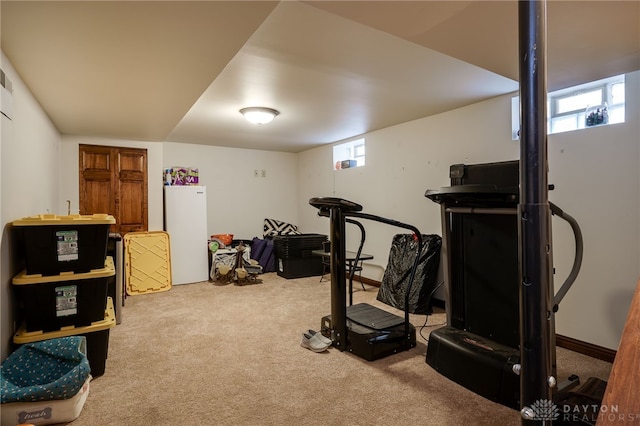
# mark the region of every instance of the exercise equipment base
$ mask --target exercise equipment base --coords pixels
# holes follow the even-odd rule
[[[519,350],[495,342],[472,333],[449,326],[445,326],[430,333],[429,342],[427,348],[426,363],[446,377],[474,392],[490,400],[515,409],[519,409],[520,377],[513,372],[513,366],[519,363],[520,357]]]
[[[431,331],[427,348],[426,363],[447,378],[486,398],[516,410],[520,410],[520,376],[513,372],[513,366],[520,363],[520,351],[516,349],[498,343],[465,330],[461,330],[450,326]],[[572,375],[557,385],[557,394],[553,396],[556,401],[559,397],[563,398],[572,389],[580,384],[580,378],[576,375]]]
[[[416,346],[416,331],[414,326],[410,323],[408,335],[405,329],[404,319],[383,310],[367,304],[358,304],[347,307],[346,330],[347,328],[346,347],[337,349],[350,352],[359,357],[369,361],[377,360],[396,353],[404,351]],[[321,321],[321,332],[324,336],[334,340],[334,347],[336,339],[332,336],[333,330],[331,315],[323,317]]]

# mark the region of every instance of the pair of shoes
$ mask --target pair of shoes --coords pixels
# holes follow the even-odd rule
[[[317,353],[326,351],[332,343],[331,340],[312,330],[308,330],[302,334],[301,346],[310,350]]]
[[[315,336],[315,337],[326,345],[329,346],[333,343],[332,340],[326,337],[320,333],[318,333],[315,331],[310,329],[306,331],[308,335]]]

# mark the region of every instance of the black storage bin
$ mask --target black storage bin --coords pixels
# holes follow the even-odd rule
[[[299,278],[313,276],[320,276],[323,272],[322,257],[313,255],[311,251],[318,250],[323,250],[323,243],[327,241],[327,236],[320,234],[301,234],[299,235],[286,235],[274,236],[273,240],[277,274],[285,278]]]
[[[52,331],[67,326],[87,326],[104,319],[109,284],[115,280],[115,271],[112,257],[107,257],[103,264],[102,268],[86,273],[66,273],[53,276],[29,275],[24,271],[12,279],[13,284],[17,292],[19,304],[21,305],[26,331]]]
[[[107,329],[80,334],[86,337],[87,345],[87,357],[91,369],[91,373],[94,378],[104,374],[106,367],[106,362],[108,351],[110,329]]]
[[[277,274],[282,277],[289,279],[313,276],[319,276],[323,274],[322,256],[311,256],[309,257],[284,259],[276,258],[277,268]]]
[[[281,259],[311,257],[313,250],[323,250],[323,243],[328,239],[326,235],[318,234],[301,234],[299,235],[282,235],[273,237],[275,256]]]
[[[104,267],[110,225],[115,224],[115,220],[112,216],[104,214],[74,215],[69,216],[43,215],[25,218],[12,222],[18,232],[25,257],[27,274],[55,275],[64,272],[73,272],[80,273]]]
[[[30,332],[25,329],[25,324],[23,324],[13,337],[13,342],[18,345],[39,341],[62,337],[75,336],[85,336],[87,345],[86,352],[88,361],[91,368],[91,375],[95,378],[104,374],[108,352],[110,330],[116,323],[113,300],[109,297],[107,300],[107,307],[102,311],[101,320],[93,323],[89,326],[77,327],[67,327],[47,332]]]

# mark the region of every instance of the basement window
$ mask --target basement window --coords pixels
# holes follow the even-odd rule
[[[553,134],[598,126],[621,123],[625,123],[625,75],[620,75],[564,89],[549,93],[547,97],[547,134]],[[519,140],[520,117],[519,110],[519,97],[513,97],[512,102],[512,140]]]
[[[363,138],[333,146],[333,170],[338,170],[350,168],[361,167],[365,165],[365,139]]]

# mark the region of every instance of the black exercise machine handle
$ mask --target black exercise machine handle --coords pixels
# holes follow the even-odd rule
[[[574,234],[575,242],[575,253],[573,265],[568,277],[566,279],[554,297],[553,302],[553,312],[557,312],[561,301],[567,293],[575,281],[580,270],[583,257],[583,239],[580,227],[575,219],[556,205],[550,202],[549,202],[551,213],[559,217],[568,222],[571,227]]]
[[[387,224],[393,226],[410,230],[416,235],[418,242],[417,254],[413,265],[411,271],[404,298],[404,320],[405,335],[409,340],[409,306],[410,292],[412,288],[415,275],[419,264],[423,246],[423,242],[422,235],[418,228],[412,225],[379,216],[358,212],[353,212],[348,214],[348,216],[366,219]]]
[[[362,251],[366,237],[366,233],[364,227],[360,222],[347,218],[346,217],[346,222],[356,225],[359,229],[361,233],[361,237],[360,242],[355,258],[353,265],[358,265],[359,263]],[[320,206],[318,212],[318,216],[323,217],[330,217],[330,209],[324,204],[320,205],[320,203],[317,198],[316,201]],[[353,286],[353,280],[355,273],[355,267],[350,271],[349,280],[349,285],[350,291]],[[349,305],[352,305],[352,292],[351,290],[349,296]]]

